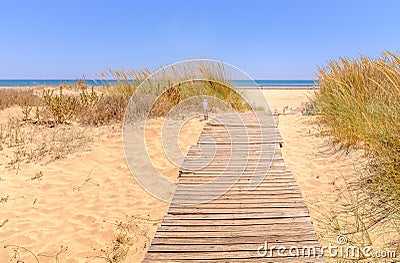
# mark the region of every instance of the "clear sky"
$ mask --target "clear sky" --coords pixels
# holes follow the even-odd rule
[[[374,1],[362,0],[314,0],[262,0],[258,1],[210,0],[193,1],[185,0],[136,1],[68,0],[0,0],[0,79],[37,78],[79,78],[84,76],[91,78],[109,68],[139,69],[145,67],[153,69],[163,65],[193,58],[211,58],[224,61],[239,67],[257,79],[308,79],[313,77],[318,65],[324,65],[327,61],[341,56],[354,57],[361,53],[370,56],[377,56],[383,50],[400,51],[400,0],[378,0]]]

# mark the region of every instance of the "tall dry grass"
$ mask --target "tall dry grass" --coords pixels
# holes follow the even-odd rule
[[[233,84],[230,80],[230,76],[223,63],[214,61],[200,60],[196,60],[161,68],[152,73],[147,69],[137,71],[131,70],[110,70],[100,75],[102,78],[116,81],[116,85],[108,85],[107,90],[107,94],[127,94],[132,95],[139,88],[138,92],[143,100],[134,102],[145,105],[150,101],[155,101],[150,111],[150,117],[157,117],[164,116],[176,105],[189,98],[198,97],[199,102],[202,96],[206,96],[213,97],[222,101],[231,106],[234,110],[243,111],[250,109],[241,96],[234,88]]]
[[[359,179],[351,181],[348,190],[356,194],[358,198],[347,203],[347,212],[358,211],[354,217],[356,226],[363,226],[359,228],[353,228],[353,232],[361,231],[361,236],[366,238],[371,230],[379,228],[392,229],[390,244],[400,250],[400,110],[400,57],[398,53],[384,52],[379,58],[370,58],[361,55],[358,59],[341,58],[337,61],[332,61],[325,67],[319,68],[318,77],[320,89],[316,96],[316,101],[320,120],[327,125],[329,132],[337,142],[347,149],[356,148],[364,149],[369,162]]]
[[[40,97],[35,94],[33,90],[34,89],[22,88],[3,88],[1,89],[0,90],[0,110],[14,106],[18,105],[21,106],[29,105],[32,106],[38,106],[41,102]]]
[[[320,90],[316,97],[321,116],[321,120],[329,126],[331,133],[337,141],[347,147],[362,147],[374,161],[372,166],[380,175],[378,179],[383,180],[386,185],[390,183],[390,188],[399,188],[400,184],[400,56],[386,51],[380,58],[373,59],[362,56],[357,60],[343,58],[338,61],[334,61],[324,68],[320,68],[318,76],[320,86]],[[393,192],[388,189],[381,189],[397,196],[400,200],[400,191]]]

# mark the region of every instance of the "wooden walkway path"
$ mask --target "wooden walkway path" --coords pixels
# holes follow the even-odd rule
[[[208,123],[203,130],[197,145],[193,145],[181,167],[179,181],[172,203],[147,252],[144,262],[314,262],[323,262],[322,257],[292,256],[297,253],[302,255],[304,247],[320,248],[317,240],[308,211],[297,184],[290,170],[285,167],[281,153],[282,141],[274,118],[265,114],[243,113],[239,115],[229,114]],[[287,249],[283,255],[279,255],[277,249],[271,251],[272,245],[276,248],[284,245]],[[260,250],[267,255],[257,253],[259,248],[267,243],[268,251]],[[289,250],[293,245],[299,249],[290,255]]]

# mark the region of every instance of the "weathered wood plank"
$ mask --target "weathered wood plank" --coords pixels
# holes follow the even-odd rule
[[[189,225],[181,226],[182,225],[176,226],[169,226],[161,225],[157,231],[164,232],[197,232],[195,233],[202,232],[229,232],[238,231],[244,233],[249,230],[249,225],[245,225],[221,226],[214,225],[213,227],[207,226],[200,226],[196,225],[188,226]],[[300,231],[305,233],[313,229],[311,225],[306,225],[302,222],[298,223],[294,223],[282,225],[277,224],[275,225],[251,225],[251,231],[260,231],[267,232],[269,235],[273,233],[287,233],[287,231]]]
[[[278,185],[271,185],[267,184],[259,185],[255,188],[250,188],[250,186],[249,185],[243,186],[234,185],[229,188],[229,191],[238,191],[242,192],[247,191],[264,191],[285,190],[298,190],[298,185],[293,182],[291,183],[284,184]],[[203,190],[212,192],[216,190],[226,190],[229,185],[227,184],[222,185],[220,184],[211,184],[213,185],[209,185]],[[176,189],[176,191],[179,191],[183,189],[188,189],[188,187],[195,187],[197,186],[187,185],[180,183]],[[199,186],[200,188],[200,185],[196,185]]]
[[[324,262],[322,258],[318,257],[310,259],[309,257],[299,257],[294,259],[291,257],[283,257],[267,258],[264,257],[260,258],[238,258],[233,260],[221,259],[208,259],[207,262],[219,263],[224,262],[224,263],[229,262],[241,262],[274,263],[295,263],[293,262],[299,263],[322,262]],[[183,259],[172,261],[169,259],[162,259],[150,260],[146,259],[142,262],[150,263],[148,262],[165,262],[172,263],[181,262],[200,263],[204,263],[204,260],[187,259]]]
[[[168,215],[168,218],[173,217],[179,219],[208,219],[213,220],[228,219],[256,219],[273,218],[277,219],[281,218],[304,217],[308,217],[309,215],[307,210],[307,212],[303,211],[305,212],[292,212],[270,213],[259,213],[237,214],[183,214],[172,214],[172,213]]]
[[[244,203],[233,202],[233,203],[229,202],[225,203],[218,203],[212,202],[201,204],[192,205],[184,206],[183,207],[187,207],[199,209],[224,209],[247,208],[245,209],[254,208],[262,209],[275,208],[290,208],[299,207],[308,208],[305,204],[298,201],[298,202],[286,202],[280,201],[282,202],[277,202],[263,203],[262,202]],[[182,208],[182,206],[183,205],[175,204],[171,204],[169,209],[173,209]]]
[[[239,198],[236,196],[227,196],[223,195],[215,197],[215,200],[223,200],[227,202],[235,202],[243,200],[251,200],[251,201],[264,199],[267,198],[278,201],[279,200],[283,200],[291,198],[298,199],[302,199],[302,196],[300,194],[294,195],[280,194],[278,195],[266,195],[260,196],[254,195],[243,197],[243,199]],[[211,198],[215,196],[216,195],[205,195],[207,196],[198,195],[191,197],[191,194],[183,194],[173,198],[172,202],[176,204],[180,204],[182,205],[189,204],[193,204],[193,202],[200,203],[206,203],[210,202]],[[185,200],[187,201],[189,202],[185,202]]]
[[[260,258],[256,251],[221,251],[209,252],[205,251],[197,252],[195,248],[193,248],[193,251],[187,252],[166,253],[158,252],[158,253],[149,251],[148,255],[148,259],[156,259],[161,256],[166,259],[171,260],[189,259],[192,260],[209,260],[222,259],[227,260],[236,261],[236,259],[248,259],[250,260],[254,258]],[[279,258],[279,255],[277,251],[274,251],[272,258]],[[297,258],[291,257],[293,262],[297,262]],[[298,251],[301,255],[302,250]],[[308,260],[313,260],[309,258],[308,258]],[[306,261],[309,262],[313,262],[313,261]]]
[[[269,235],[264,235],[243,236],[239,235],[232,237],[205,237],[201,238],[175,237],[155,237],[152,242],[152,244],[170,244],[174,245],[181,244],[217,244],[215,245],[222,244],[262,244],[266,241],[277,243],[301,243],[316,242],[315,235],[301,235],[291,236],[289,241],[286,236],[277,238],[277,236]]]
[[[233,244],[229,243],[221,244],[179,244],[179,247],[175,244],[152,244],[148,251],[161,252],[172,252],[179,251],[177,252],[190,251],[196,251],[198,252],[203,251],[207,252],[220,251],[257,251],[259,247],[264,244],[260,242],[255,244],[247,243]],[[315,241],[301,242],[287,242],[272,242],[267,244],[271,247],[277,247],[284,246],[288,248],[295,246],[301,250],[304,247],[319,247],[319,243]]]
[[[279,257],[271,258],[267,258],[263,257],[261,258],[238,258],[233,260],[221,259],[208,259],[207,262],[219,263],[224,262],[224,263],[229,262],[241,262],[274,263],[295,263],[293,262],[299,263],[322,262],[324,262],[322,258],[320,257],[310,259],[309,257],[299,257],[294,259],[291,257],[285,257],[277,258]],[[152,260],[146,259],[142,262],[150,263],[151,262],[165,262],[172,263],[181,262],[200,263],[204,263],[204,260],[187,259],[183,259],[172,261],[169,259],[160,259]]]
[[[266,226],[271,225],[277,225],[278,228],[280,225],[302,223],[308,222],[307,223],[311,222],[311,218],[307,217],[293,217],[291,218],[283,218],[278,221],[274,218],[257,219],[253,219],[231,220],[230,219],[224,220],[211,220],[203,219],[205,220],[200,219],[190,220],[191,219],[182,220],[174,218],[173,219],[169,218],[164,218],[161,225],[177,225],[186,226],[184,225],[193,226],[195,225],[200,226],[211,226],[218,225],[216,226],[233,225],[231,226],[238,225],[250,226],[255,225],[262,225]]]
[[[312,232],[314,228],[302,228],[298,227],[278,229],[272,229],[270,233],[264,235],[259,232],[268,231],[268,229],[264,230],[260,228],[256,231],[249,231],[245,230],[239,231],[210,231],[210,229],[207,231],[202,231],[201,229],[197,231],[186,231],[182,230],[178,227],[177,227],[170,231],[165,231],[161,230],[156,232],[155,238],[162,239],[184,238],[182,237],[189,239],[185,242],[187,243],[191,240],[199,238],[207,239],[210,241],[214,241],[218,238],[222,244],[226,242],[226,240],[222,240],[222,238],[227,238],[233,239],[237,242],[247,243],[243,241],[250,237],[259,239],[260,243],[264,241],[271,241],[289,242],[302,241],[309,240],[317,242],[315,234]],[[159,229],[165,229],[164,227]],[[217,242],[212,244],[218,244]]]

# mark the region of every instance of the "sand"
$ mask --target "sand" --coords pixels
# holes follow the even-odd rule
[[[5,223],[0,229],[0,259],[8,261],[15,254],[12,245],[21,247],[18,252],[24,262],[35,262],[33,256],[25,252],[25,248],[33,252],[41,262],[54,262],[56,254],[61,252],[58,257],[61,262],[104,262],[104,259],[98,257],[106,256],[113,248],[112,242],[117,234],[117,222],[130,223],[129,254],[125,262],[140,262],[161,219],[168,209],[168,204],[149,195],[138,185],[129,171],[124,158],[121,133],[114,135],[110,132],[96,139],[91,151],[80,156],[69,156],[65,159],[43,166],[35,164],[21,164],[19,171],[1,166],[0,197],[4,198],[0,205],[0,223]],[[190,145],[195,144],[202,128],[202,122],[194,119],[181,129],[180,145],[186,152]],[[148,135],[150,152],[154,147],[160,149],[160,129],[163,119],[149,121]],[[170,178],[177,178],[179,169],[173,166],[160,154],[155,154],[154,162],[161,172]],[[10,247],[3,248],[6,244]]]
[[[14,256],[26,262],[35,262],[35,256],[42,262],[53,262],[57,259],[61,262],[105,262],[105,258],[113,256],[117,258],[129,248],[125,262],[141,262],[157,228],[168,209],[168,204],[150,195],[139,186],[129,171],[124,158],[121,133],[117,127],[96,131],[88,151],[68,155],[67,157],[45,165],[32,163],[21,164],[17,174],[15,169],[7,168],[3,162],[0,166],[0,260],[8,262]],[[273,90],[264,92],[271,107],[282,113],[284,106],[293,112],[280,116],[279,128],[284,140],[283,154],[287,167],[292,170],[310,210],[311,216],[316,219],[321,218],[319,211],[332,206],[332,201],[336,199],[334,182],[339,180],[343,174],[349,174],[353,172],[352,164],[357,156],[346,156],[341,153],[331,154],[329,140],[318,136],[318,125],[313,117],[302,116],[298,108],[308,100],[314,91],[298,90]],[[149,121],[147,132],[149,150],[156,166],[163,175],[171,180],[176,180],[179,168],[170,164],[161,151],[160,129],[163,119]],[[186,124],[181,130],[180,145],[183,152],[196,142],[204,123],[195,118]],[[1,121],[10,113],[3,111],[0,115]],[[315,224],[317,232],[322,233],[323,229]],[[122,245],[115,241],[123,240]]]

